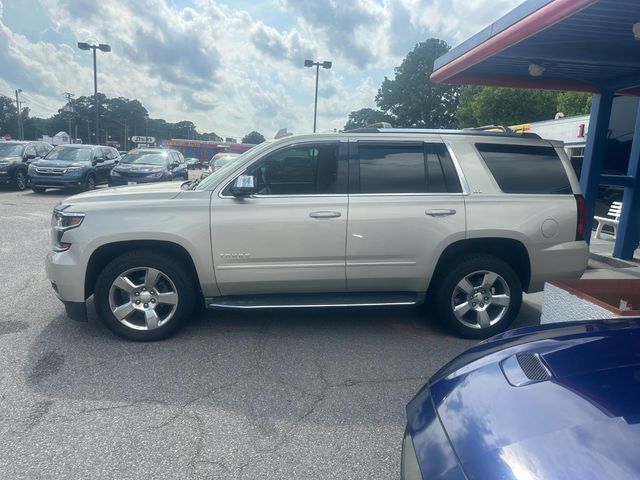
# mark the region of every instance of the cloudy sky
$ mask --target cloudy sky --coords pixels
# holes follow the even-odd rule
[[[108,95],[140,99],[154,117],[170,121],[191,120],[202,130],[229,136],[240,136],[255,129],[270,137],[281,127],[297,133],[312,131],[314,71],[302,67],[304,59],[333,60],[333,70],[321,70],[318,121],[319,132],[343,127],[349,111],[374,106],[375,93],[385,75],[393,77],[393,70],[416,43],[430,37],[441,38],[454,46],[519,4],[520,0],[0,0],[0,94],[11,96],[16,88],[23,89],[23,99],[34,115],[49,116],[64,104],[63,91],[85,96],[93,93],[91,53],[76,49],[78,40],[111,44],[112,53],[98,53],[98,89]]]

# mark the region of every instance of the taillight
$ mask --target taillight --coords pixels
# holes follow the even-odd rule
[[[576,237],[576,241],[584,240],[586,232],[587,226],[586,211],[586,207],[585,200],[583,196],[579,194],[575,195],[577,207],[577,218]]]

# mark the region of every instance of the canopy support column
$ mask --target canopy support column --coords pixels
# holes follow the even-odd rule
[[[640,103],[636,113],[634,134],[627,174],[627,176],[632,178],[633,182],[631,186],[626,186],[624,190],[623,203],[621,215],[617,232],[616,241],[614,249],[614,256],[623,259],[632,259],[640,237],[640,215],[638,215],[640,207],[640,188],[637,187],[638,176],[640,173]]]
[[[613,92],[602,92],[593,95],[589,126],[580,182],[582,192],[585,198],[586,210],[587,230],[585,236],[586,242],[590,241],[593,219],[597,197],[608,134],[613,98]]]

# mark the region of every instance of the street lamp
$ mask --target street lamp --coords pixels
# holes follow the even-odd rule
[[[94,98],[95,120],[95,132],[99,132],[99,122],[98,101],[97,78],[96,55],[96,50],[100,50],[106,53],[111,51],[110,45],[106,44],[91,45],[91,44],[84,42],[78,42],[77,47],[82,50],[93,50],[94,81]],[[96,142],[100,142],[98,137],[96,134]]]
[[[331,61],[318,62],[314,62],[313,60],[304,60],[304,67],[311,67],[315,66],[316,68],[315,96],[314,107],[314,116],[313,132],[314,134],[316,131],[317,103],[318,95],[318,87],[319,67],[321,66],[325,69],[329,69],[333,66]]]

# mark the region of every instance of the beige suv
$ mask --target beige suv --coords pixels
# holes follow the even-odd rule
[[[178,185],[170,183],[107,189],[69,197],[53,213],[53,248],[46,259],[48,277],[71,318],[86,319],[85,300],[93,294],[99,316],[114,333],[133,340],[156,340],[170,335],[191,316],[194,304],[203,302],[207,308],[246,309],[328,307],[427,304],[427,311],[462,336],[482,339],[508,328],[520,309],[523,292],[539,291],[549,278],[579,278],[587,265],[588,247],[583,239],[586,226],[577,179],[560,145],[531,135],[469,131],[437,131],[390,129],[369,129],[338,134],[297,136],[260,144],[200,181]]]

